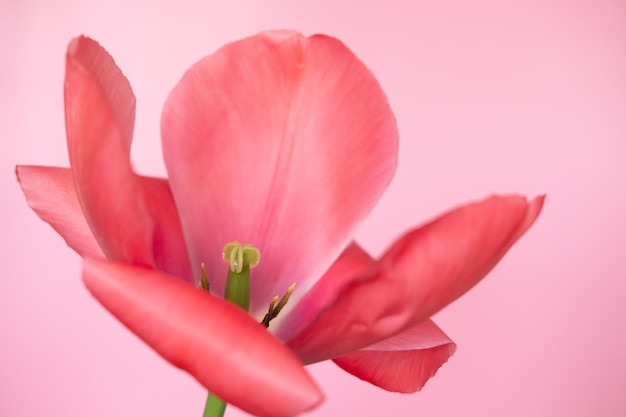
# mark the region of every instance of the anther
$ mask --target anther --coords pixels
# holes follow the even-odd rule
[[[275,319],[288,302],[290,296],[293,292],[296,284],[294,283],[289,287],[287,291],[278,302],[278,296],[273,297],[270,303],[268,311],[261,322],[266,328],[268,328],[271,320]]]
[[[198,285],[199,288],[203,290],[208,291],[210,290],[210,287],[206,273],[204,261],[201,264],[201,280],[199,284]]]

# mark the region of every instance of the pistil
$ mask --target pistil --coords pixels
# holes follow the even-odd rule
[[[223,252],[223,258],[230,266],[227,277],[225,289],[224,298],[228,300],[247,311],[249,310],[250,296],[250,269],[256,267],[260,260],[260,252],[254,246],[248,245],[242,245],[236,241],[225,246]]]

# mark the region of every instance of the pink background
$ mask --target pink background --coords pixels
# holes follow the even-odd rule
[[[162,102],[186,67],[224,43],[270,28],[295,28],[307,34],[322,32],[341,38],[374,71],[388,95],[398,120],[401,137],[400,161],[396,179],[358,235],[364,246],[377,254],[402,231],[450,207],[497,192],[548,193],[547,205],[538,222],[482,284],[436,316],[437,321],[459,345],[458,352],[421,393],[409,396],[384,392],[343,373],[330,362],[308,368],[328,395],[323,406],[309,415],[482,416],[626,416],[626,299],[626,195],[626,4],[622,1],[475,1],[470,7],[466,1],[242,1],[86,1],[2,0],[0,7],[0,185],[3,215],[0,220],[0,416],[199,416],[206,394],[191,377],[167,364],[108,315],[88,294],[79,280],[80,260],[27,206],[13,176],[14,164],[66,165],[62,95],[65,48],[70,38],[83,32],[97,39],[111,52],[131,82],[139,101],[133,156],[138,172],[162,174],[158,127]],[[229,416],[244,415],[232,407]]]

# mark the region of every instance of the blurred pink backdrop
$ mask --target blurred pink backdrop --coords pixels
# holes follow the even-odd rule
[[[27,206],[13,174],[15,164],[67,165],[62,98],[65,47],[72,37],[82,33],[94,37],[110,51],[131,82],[138,100],[133,158],[139,173],[164,174],[159,141],[159,114],[166,95],[189,65],[227,42],[270,28],[294,28],[306,34],[321,32],[340,38],[372,69],[386,91],[398,120],[401,139],[399,168],[394,182],[357,237],[375,255],[403,230],[455,205],[494,193],[549,194],[541,219],[484,282],[463,298],[437,315],[436,320],[459,345],[458,351],[421,393],[410,395],[390,394],[349,376],[328,362],[308,368],[327,394],[327,402],[309,415],[480,416],[626,416],[626,263],[626,4],[622,1],[440,1],[260,1],[109,0],[3,1],[0,5],[0,187],[2,194],[0,261],[3,285],[0,294],[0,416],[200,416],[206,392],[189,376],[170,366],[108,315],[89,295],[80,282],[80,259]],[[245,415],[231,407],[227,416]]]

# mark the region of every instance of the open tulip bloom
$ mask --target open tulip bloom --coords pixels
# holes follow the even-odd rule
[[[429,318],[481,280],[538,217],[544,197],[497,196],[453,210],[399,238],[379,259],[373,259],[351,237],[388,185],[396,169],[398,136],[395,120],[384,93],[370,71],[339,40],[319,35],[306,38],[295,32],[277,31],[261,34],[227,45],[192,66],[170,94],[161,117],[162,143],[168,179],[138,176],[131,167],[130,154],[136,104],[130,85],[109,54],[93,40],[82,36],[71,41],[66,56],[65,99],[66,129],[71,168],[19,166],[16,172],[30,206],[84,258],[82,278],[89,291],[118,319],[168,361],[194,376],[210,392],[204,416],[221,415],[227,402],[257,416],[293,416],[320,403],[323,395],[302,366],[330,359],[347,372],[389,391],[416,392],[455,351],[455,345]]]

